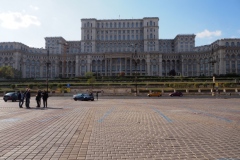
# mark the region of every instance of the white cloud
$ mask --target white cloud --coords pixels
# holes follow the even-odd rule
[[[206,29],[205,30],[196,34],[197,38],[211,38],[217,36],[221,36],[222,32],[220,30],[212,31],[212,32]]]
[[[29,6],[32,10],[36,10],[36,11],[40,9],[36,6],[31,5]]]
[[[240,28],[237,32],[240,34]]]
[[[5,13],[0,13],[0,24],[3,28],[12,29],[26,28],[32,25],[40,26],[41,24],[37,17],[35,16],[24,14],[23,14],[19,12],[9,12]]]

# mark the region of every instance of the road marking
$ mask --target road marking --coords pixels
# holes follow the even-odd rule
[[[189,108],[183,106],[183,107],[192,112],[195,113],[199,114],[199,113],[203,115],[215,118],[217,118],[217,119],[225,121],[229,123],[233,121],[227,118],[222,117],[209,113],[197,110]]]
[[[167,121],[171,123],[173,121],[165,115],[160,111],[157,109],[153,108],[154,111],[156,112]]]
[[[98,120],[99,123],[103,122],[104,119],[111,113],[112,113],[115,108],[116,107],[112,107],[111,109],[106,112],[103,116],[103,117]]]
[[[0,120],[0,122],[15,122],[20,120],[20,118],[10,118],[8,119],[4,119]]]

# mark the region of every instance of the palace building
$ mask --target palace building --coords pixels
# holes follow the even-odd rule
[[[123,72],[126,76],[136,74],[150,76],[169,76],[169,72],[174,69],[177,75],[188,76],[197,76],[204,75],[206,76],[232,74],[240,74],[240,38],[232,38],[220,39],[209,45],[195,46],[195,34],[179,34],[173,39],[159,39],[159,17],[146,17],[142,19],[115,19],[99,20],[94,18],[88,19],[81,19],[81,40],[77,41],[70,41],[66,40],[62,37],[45,37],[45,49],[41,48],[33,48],[19,42],[0,42],[0,66],[11,66],[16,69],[22,71],[22,78],[42,78],[47,77],[47,68],[49,68],[48,74],[50,78],[67,77],[79,77],[84,76],[86,72],[93,72],[103,76],[115,76]],[[49,62],[49,67],[46,66]]]

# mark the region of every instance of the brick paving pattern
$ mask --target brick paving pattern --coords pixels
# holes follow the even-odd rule
[[[122,97],[118,98],[106,98],[93,101],[74,101],[69,97],[50,97],[48,109],[36,108],[36,103],[33,97],[30,104],[31,109],[22,108],[18,108],[18,102],[5,102],[0,99],[0,159],[13,160],[50,160],[105,159],[152,159],[157,160],[174,159],[179,159],[222,160],[240,160],[240,98],[221,99],[207,98],[150,98],[140,97],[131,99]]]

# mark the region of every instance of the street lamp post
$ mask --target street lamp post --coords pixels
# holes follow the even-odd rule
[[[219,45],[218,44],[214,44],[214,46],[212,43],[211,48],[211,60],[209,62],[212,66],[212,74],[213,78],[212,91],[212,95],[214,96],[215,81],[215,72],[214,74],[215,67],[215,63],[217,63],[217,61],[214,57],[214,48],[217,47],[218,49]]]
[[[135,96],[137,96],[137,67],[138,61],[137,48],[141,46],[142,45],[140,45],[137,43],[133,44],[132,44],[129,46],[134,48],[134,54],[132,55],[133,61],[134,59],[135,69]]]
[[[47,94],[48,92],[48,85],[49,71],[49,65],[51,64],[49,60],[49,48],[51,47],[48,47],[47,52],[47,60],[46,64],[47,68]]]

